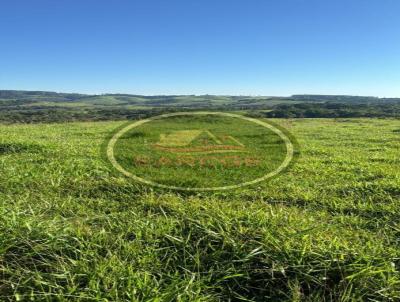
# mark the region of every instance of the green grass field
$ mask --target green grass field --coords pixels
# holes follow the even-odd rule
[[[271,181],[240,189],[214,193],[178,192],[155,189],[136,183],[113,170],[103,158],[102,147],[106,138],[125,122],[87,122],[58,124],[0,125],[0,301],[400,301],[400,121],[395,119],[283,119],[274,121],[292,133],[300,147],[300,154],[295,165],[288,171]]]

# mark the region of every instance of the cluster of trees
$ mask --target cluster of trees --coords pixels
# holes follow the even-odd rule
[[[286,104],[276,105],[273,110],[265,113],[265,117],[288,118],[324,118],[347,117],[400,117],[400,102],[398,103],[387,103],[379,104],[381,103],[363,104],[341,103],[308,103]]]
[[[152,116],[169,112],[165,109],[152,108],[144,110],[113,109],[97,109],[83,110],[64,108],[50,109],[46,108],[38,110],[36,109],[12,110],[0,110],[0,123],[4,123],[8,124],[13,123],[51,123],[60,122],[83,121],[121,120],[130,119],[128,120],[146,118]]]

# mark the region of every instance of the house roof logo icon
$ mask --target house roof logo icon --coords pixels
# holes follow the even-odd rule
[[[243,144],[238,140],[232,136],[228,135],[217,136],[208,130],[180,130],[165,134],[160,134],[160,138],[158,142],[152,146],[156,149],[172,153],[201,154],[243,152],[248,152]]]

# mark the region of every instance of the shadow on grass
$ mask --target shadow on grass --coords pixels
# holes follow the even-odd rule
[[[30,152],[34,153],[39,152],[43,150],[42,146],[33,144],[17,143],[0,143],[0,155],[6,154],[10,154],[26,152]]]

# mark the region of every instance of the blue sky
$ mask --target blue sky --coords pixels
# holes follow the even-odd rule
[[[0,89],[46,90],[91,93],[186,94],[277,95],[307,93],[388,96],[400,96],[400,1],[396,0],[173,0],[114,1],[89,0],[6,0],[0,2]]]

